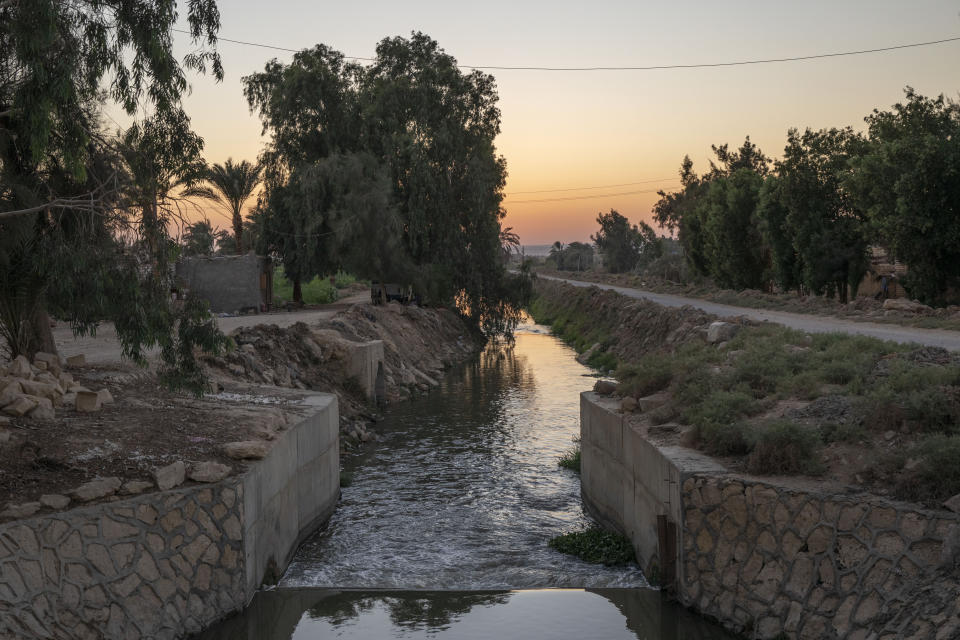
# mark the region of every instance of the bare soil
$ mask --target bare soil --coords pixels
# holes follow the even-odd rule
[[[248,463],[231,459],[222,453],[223,443],[250,440],[272,440],[306,411],[299,403],[308,392],[329,392],[338,396],[343,448],[354,451],[376,436],[368,427],[378,419],[379,408],[372,405],[354,380],[345,374],[345,341],[384,340],[387,400],[393,403],[427,391],[438,384],[443,370],[469,357],[481,345],[456,314],[449,311],[388,305],[337,303],[308,316],[297,313],[220,319],[238,324],[230,333],[237,347],[225,356],[204,358],[218,392],[198,398],[165,390],[157,381],[154,371],[118,361],[119,344],[100,334],[97,363],[68,368],[76,383],[95,391],[106,388],[116,401],[93,413],[81,413],[68,406],[56,407],[56,419],[11,418],[9,424],[0,424],[0,508],[38,501],[41,495],[64,494],[96,477],[116,477],[122,480],[150,480],[152,470],[180,460],[187,465],[210,460],[231,466],[232,473],[242,472]]]
[[[55,420],[45,421],[14,417],[6,428],[11,438],[0,446],[0,503],[18,504],[36,501],[44,494],[64,494],[95,477],[117,477],[123,480],[149,480],[153,469],[180,460],[187,464],[205,461],[214,461],[229,465],[235,472],[244,469],[245,462],[230,459],[222,453],[221,446],[228,442],[253,439],[273,439],[298,412],[296,404],[303,394],[284,393],[282,397],[273,390],[239,387],[201,399],[170,393],[159,386],[152,373],[125,366],[95,365],[70,369],[78,383],[93,389],[107,388],[116,400],[94,413],[81,413],[70,407],[57,407]]]

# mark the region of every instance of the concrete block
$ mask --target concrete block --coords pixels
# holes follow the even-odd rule
[[[102,405],[102,399],[99,393],[87,391],[77,391],[75,405],[77,411],[82,412],[95,412],[100,410]]]
[[[346,367],[348,375],[357,379],[369,400],[378,401],[377,388],[383,389],[384,344],[382,340],[376,340],[362,343],[347,343],[347,360]]]

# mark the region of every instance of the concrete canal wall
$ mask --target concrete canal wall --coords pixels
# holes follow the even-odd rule
[[[0,638],[99,638],[150,639],[178,638],[196,632],[249,603],[262,579],[281,572],[302,540],[331,515],[339,495],[339,420],[336,396],[315,393],[304,401],[313,408],[307,417],[281,435],[266,458],[252,465],[246,472],[215,484],[190,486],[9,523],[0,527]]]
[[[927,610],[910,604],[913,592],[937,584],[939,570],[955,571],[960,535],[957,516],[947,511],[929,510],[867,494],[832,493],[797,483],[784,484],[726,472],[718,463],[681,447],[657,447],[624,421],[615,404],[590,392],[581,395],[582,465],[583,498],[588,509],[603,523],[628,535],[646,572],[674,591],[680,602],[755,638],[863,639],[868,638],[951,638],[960,636],[956,623],[957,602],[934,602]],[[951,592],[947,587],[931,592]]]

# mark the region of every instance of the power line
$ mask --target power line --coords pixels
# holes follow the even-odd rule
[[[600,194],[581,196],[554,198],[513,201],[511,204],[537,203],[593,199],[632,195],[658,192],[661,189],[652,189],[648,190],[642,190],[614,193]]]
[[[576,191],[603,188],[612,188],[670,181],[677,181],[677,178],[659,178],[629,183],[625,183],[604,185],[590,186],[570,188],[552,189],[525,191],[513,191],[509,192],[508,196],[524,194],[549,193],[557,192]]]
[[[640,71],[709,68],[765,64],[802,61],[879,53],[951,43],[960,41],[960,36],[943,39],[866,49],[787,57],[709,63],[677,64],[638,66],[553,67],[533,66],[464,65],[458,64],[457,68],[475,70],[569,72],[618,71]],[[254,42],[218,37],[218,40],[243,45],[295,53],[303,50]],[[347,59],[371,62],[376,58],[353,56],[343,56]],[[180,29],[171,29],[176,32],[191,35],[189,31]]]

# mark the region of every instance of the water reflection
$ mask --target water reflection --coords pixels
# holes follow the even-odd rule
[[[533,640],[564,637],[639,640],[733,640],[732,636],[669,602],[657,592],[644,589],[554,590],[482,592],[373,592],[306,589],[283,589],[258,594],[248,611],[199,636],[196,640],[318,640],[328,638],[400,638],[517,639]]]

